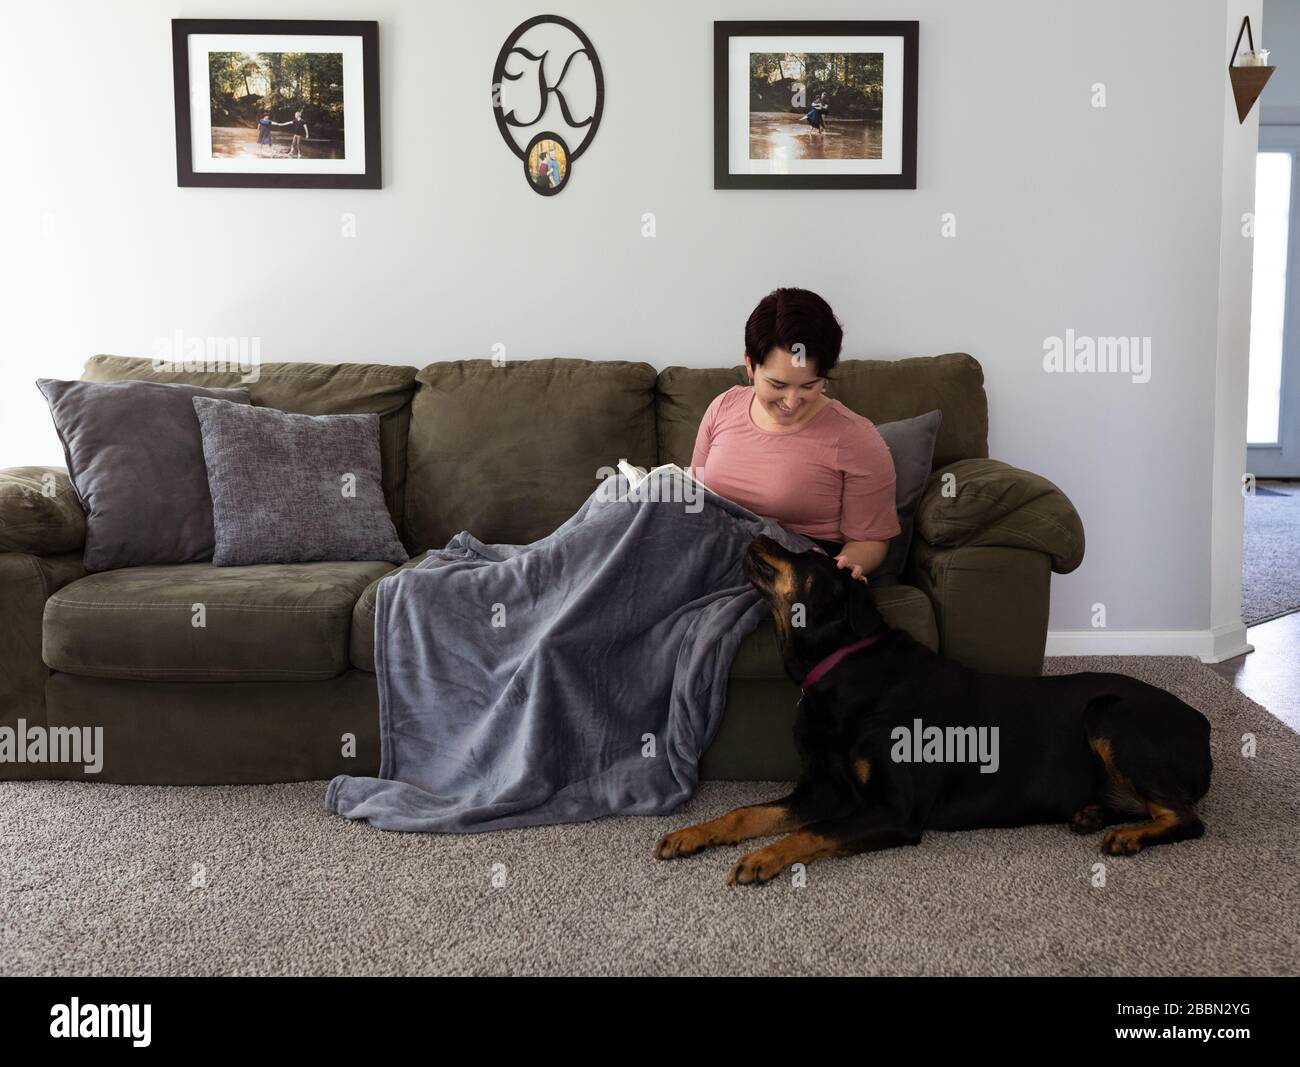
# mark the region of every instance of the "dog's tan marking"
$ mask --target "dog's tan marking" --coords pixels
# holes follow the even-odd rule
[[[791,610],[780,610],[773,608],[773,618],[778,631],[779,639],[779,647],[783,650],[785,645],[780,642],[788,641],[793,629]]]
[[[1137,791],[1130,779],[1118,771],[1115,765],[1112,745],[1109,738],[1098,736],[1089,738],[1089,743],[1102,762],[1111,784],[1108,796],[1108,803],[1120,809],[1140,812],[1147,801]]]
[[[1090,745],[1102,761],[1108,775],[1117,785],[1130,792],[1134,792],[1134,788],[1131,782],[1117,770],[1115,765],[1112,745],[1108,738],[1098,736],[1089,738]]]
[[[789,563],[780,560],[774,561],[768,560],[769,565],[773,566],[776,572],[776,578],[773,584],[774,591],[784,598],[791,599],[795,596],[795,584],[793,568]]]
[[[658,859],[669,859],[690,855],[712,846],[734,844],[747,839],[781,833],[790,827],[788,808],[777,805],[759,805],[736,809],[719,818],[665,834],[656,844],[655,854]]]
[[[734,864],[728,879],[728,884],[759,884],[770,880],[795,863],[807,864],[819,859],[835,855],[839,847],[836,842],[809,831],[800,831],[791,834],[763,848],[745,855]]]
[[[1104,851],[1113,855],[1127,855],[1134,854],[1144,849],[1152,838],[1162,835],[1179,824],[1180,819],[1177,813],[1173,810],[1153,802],[1147,802],[1147,809],[1152,818],[1150,822],[1138,825],[1110,829],[1104,837],[1102,846]]]
[[[760,549],[759,554],[764,563],[773,569],[775,576],[771,584],[771,590],[782,597],[789,599],[794,597],[796,585],[793,565],[785,559],[771,557]]]
[[[852,766],[853,774],[859,783],[865,785],[868,783],[871,772],[871,766],[869,760],[865,757],[859,757],[853,760]]]

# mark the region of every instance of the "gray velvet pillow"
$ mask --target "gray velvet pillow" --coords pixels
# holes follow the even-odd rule
[[[890,541],[885,559],[869,577],[873,583],[886,585],[897,581],[906,564],[911,542],[916,508],[930,476],[935,445],[942,419],[942,411],[934,410],[923,415],[880,425],[876,428],[890,449],[896,473],[896,508],[901,529],[899,534]]]
[[[64,450],[69,475],[87,519],[83,562],[87,571],[102,571],[136,565],[197,562],[212,558],[214,544],[212,509],[198,423],[191,403],[195,397],[213,397],[234,406],[250,404],[246,388],[213,388],[132,380],[94,382],[41,379],[36,383],[46,398]]]
[[[378,414],[356,414],[310,416],[261,407],[247,407],[196,397],[193,401],[201,432],[216,533],[214,564],[221,566],[337,560],[384,560],[402,564],[408,559],[385,505],[381,482],[380,421]]]

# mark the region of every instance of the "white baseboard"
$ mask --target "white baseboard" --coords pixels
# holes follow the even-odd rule
[[[1168,631],[1137,630],[1127,631],[1101,629],[1069,631],[1048,631],[1045,655],[1052,656],[1101,656],[1105,655],[1180,656],[1194,657],[1208,663],[1220,662],[1253,651],[1253,646],[1246,641],[1246,627],[1239,622],[1222,625],[1213,629]]]

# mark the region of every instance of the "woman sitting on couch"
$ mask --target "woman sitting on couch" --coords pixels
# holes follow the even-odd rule
[[[745,364],[752,386],[734,386],[714,399],[701,421],[692,458],[692,470],[711,490],[808,538],[863,580],[885,559],[888,540],[901,532],[895,506],[895,474],[891,453],[872,422],[825,395],[826,378],[839,359],[843,331],[829,305],[819,295],[803,289],[783,288],[766,295],[750,316],[745,327]]]

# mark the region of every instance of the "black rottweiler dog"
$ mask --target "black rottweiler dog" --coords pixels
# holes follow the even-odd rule
[[[775,802],[738,809],[717,819],[667,834],[655,846],[658,859],[671,859],[757,837],[787,835],[735,862],[731,884],[763,884],[794,863],[918,843],[926,829],[948,831],[1066,821],[1077,834],[1095,833],[1110,824],[1147,820],[1106,831],[1101,851],[1126,856],[1153,845],[1200,837],[1204,827],[1192,807],[1208,790],[1211,776],[1210,725],[1201,713],[1165,691],[1130,677],[1099,672],[1036,678],[982,674],[945,659],[881,619],[870,588],[820,552],[791,553],[770,538],[758,537],[748,550],[743,567],[772,610],[786,670],[804,690],[794,733],[803,768],[794,792]]]

